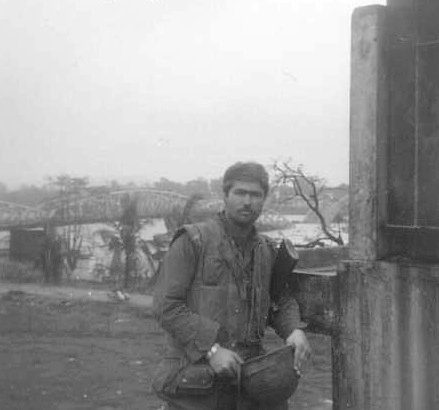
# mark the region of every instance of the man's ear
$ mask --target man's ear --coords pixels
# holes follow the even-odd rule
[[[222,193],[223,191],[223,200],[226,200],[228,197],[232,188],[233,187],[229,187],[229,190],[228,188],[227,192],[223,190]]]
[[[224,193],[223,194],[223,202],[224,206],[226,205],[228,197],[228,194]]]

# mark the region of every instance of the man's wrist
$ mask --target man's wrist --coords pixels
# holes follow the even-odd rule
[[[214,343],[210,349],[206,354],[207,359],[210,359],[217,351],[220,347],[221,346],[217,343]]]
[[[289,334],[287,338],[291,337],[294,333],[303,333],[304,335],[304,329],[300,328],[296,328],[292,330]]]

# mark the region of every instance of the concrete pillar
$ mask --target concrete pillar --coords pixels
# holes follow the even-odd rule
[[[388,128],[388,90],[386,40],[386,8],[382,6],[367,6],[355,10],[352,19],[351,83],[350,106],[351,113],[350,124],[350,226],[349,230],[350,258],[358,260],[377,260],[385,249],[384,238],[379,231],[386,218],[386,165],[387,151],[386,144]]]
[[[387,0],[387,5],[390,7],[413,7],[417,1],[418,0]]]
[[[362,315],[362,300],[363,283],[362,276],[354,266],[367,266],[386,252],[381,226],[386,220],[387,145],[388,121],[389,116],[388,107],[389,90],[387,71],[387,8],[382,6],[367,6],[355,10],[352,17],[351,83],[350,104],[350,161],[349,258],[356,261],[347,263],[338,273],[337,299],[338,303],[338,332],[333,337],[333,396],[335,409],[371,409],[369,377],[365,372],[367,368],[364,364],[367,347],[362,339],[363,329],[363,320],[370,320]]]

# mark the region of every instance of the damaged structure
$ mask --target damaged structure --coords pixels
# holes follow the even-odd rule
[[[335,409],[381,410],[429,410],[439,408],[439,193],[437,187],[439,173],[439,2],[430,0],[388,0],[388,6],[372,6],[356,9],[352,19],[350,177],[350,236],[349,258],[338,270],[336,292],[338,324],[333,337],[333,380]]]

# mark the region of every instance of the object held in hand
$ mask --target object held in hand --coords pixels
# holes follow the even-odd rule
[[[291,346],[285,346],[274,350],[264,355],[253,358],[247,361],[242,365],[241,370],[240,393],[245,396],[259,403],[273,404],[282,402],[288,399],[295,391],[298,385],[300,375],[294,368],[294,348]]]

